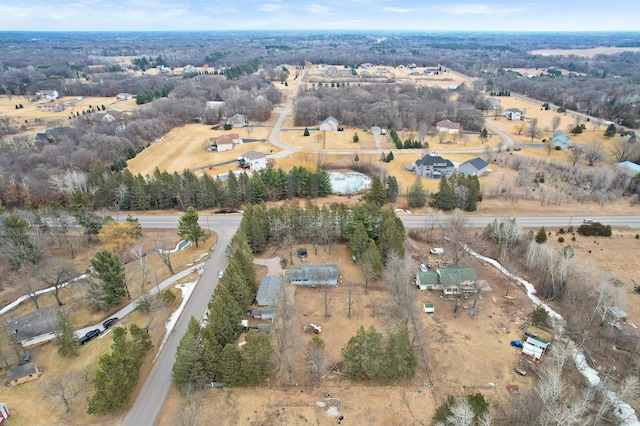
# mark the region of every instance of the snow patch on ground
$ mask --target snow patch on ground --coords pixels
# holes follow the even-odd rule
[[[194,289],[197,282],[196,281],[183,284],[177,284],[176,288],[180,289],[182,293],[182,300],[180,305],[177,310],[173,313],[165,325],[166,332],[155,357],[154,356],[153,364],[161,352],[164,346],[170,335],[173,331],[176,323],[178,319],[183,311]]]
[[[336,417],[340,415],[340,413],[337,407],[335,406],[331,406],[327,408],[326,413],[327,415],[332,417]]]
[[[619,398],[615,393],[605,388],[600,379],[596,370],[590,367],[587,363],[583,352],[574,348],[573,357],[576,367],[592,386],[600,387],[604,395],[615,407],[614,412],[617,417],[622,420],[621,425],[628,426],[640,426],[640,422],[638,419],[634,409],[627,403]],[[527,289],[527,295],[536,305],[541,306],[549,313],[549,316],[561,322],[564,321],[563,317],[552,309],[544,304],[536,295],[536,291],[534,285],[520,277],[514,275],[506,269],[496,260],[480,255],[465,245],[465,250],[473,256],[486,262],[493,266],[506,276],[519,282]]]

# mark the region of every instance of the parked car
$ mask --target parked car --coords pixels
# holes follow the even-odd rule
[[[420,266],[420,270],[423,272],[427,272],[428,271],[428,267],[424,264],[421,264]]]
[[[220,271],[218,275],[219,279],[223,277],[224,273],[224,271]]]
[[[586,224],[592,224],[593,222],[593,220],[588,218],[587,218],[583,220],[583,223]]]
[[[442,255],[444,253],[444,249],[442,248],[432,248],[430,251],[431,254],[438,255]]]
[[[119,321],[119,318],[115,317],[111,318],[110,318],[103,322],[103,327],[105,330],[107,329]]]
[[[88,332],[78,340],[79,345],[83,345],[85,344],[94,338],[100,335],[101,331],[99,329],[95,329]]]
[[[608,323],[615,329],[619,331],[623,331],[623,328],[619,322],[615,321],[611,322]]]

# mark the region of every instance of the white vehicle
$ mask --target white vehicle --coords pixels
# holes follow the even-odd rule
[[[224,271],[220,271],[218,277],[221,278],[223,277],[224,273]]]
[[[425,264],[421,264],[420,266],[420,270],[423,272],[427,272],[428,270],[427,266]]]
[[[585,224],[592,224],[593,222],[593,220],[588,218],[586,219],[584,219],[583,222]]]
[[[440,255],[444,254],[444,249],[442,248],[432,248],[430,251],[430,253],[436,255]]]

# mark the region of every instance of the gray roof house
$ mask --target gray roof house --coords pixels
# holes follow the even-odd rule
[[[257,171],[261,170],[266,169],[267,165],[266,160],[266,155],[262,153],[255,151],[250,151],[241,155],[238,159],[240,167],[244,169],[250,169],[253,171]]]
[[[280,290],[281,284],[281,278],[276,276],[268,275],[261,279],[257,293],[256,297],[256,301],[258,306],[275,306],[277,302]]]
[[[16,333],[17,341],[23,344],[24,342],[37,336],[49,333],[53,333],[56,329],[56,316],[57,312],[60,308],[56,306],[52,307],[42,308],[32,313],[22,317],[9,320],[8,323],[8,328],[11,332]]]
[[[236,114],[227,120],[227,124],[231,124],[233,128],[240,128],[248,126],[248,122],[246,116],[240,114]]]
[[[561,131],[557,131],[551,136],[550,140],[555,146],[560,148],[561,149],[566,149],[569,145],[570,141],[570,137]]]
[[[334,286],[338,284],[338,278],[339,278],[337,266],[333,264],[323,265],[302,265],[298,267],[293,267],[289,270],[287,280],[292,285],[312,286],[319,285],[327,285]]]
[[[32,362],[11,369],[7,371],[7,376],[10,388],[33,380],[38,379],[41,372],[38,370],[36,362]]]
[[[451,161],[438,156],[428,154],[414,163],[414,170],[417,175],[422,177],[435,178],[439,179],[443,175],[451,175],[455,170],[453,163]]]
[[[436,125],[438,131],[447,133],[454,134],[460,133],[461,129],[461,124],[459,123],[454,122],[448,119],[444,119],[444,120],[439,121]]]
[[[465,162],[461,164],[458,168],[458,172],[465,175],[470,176],[480,176],[488,171],[488,163],[480,157],[476,157]]]
[[[338,121],[335,117],[331,116],[324,120],[319,122],[318,126],[319,130],[324,131],[337,131],[339,126],[339,122]]]

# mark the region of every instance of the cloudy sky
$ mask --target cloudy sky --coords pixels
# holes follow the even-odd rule
[[[33,30],[55,31],[72,30],[76,31],[219,30],[344,30],[418,30],[431,31],[454,30],[485,31],[640,31],[640,0],[520,0],[516,1],[410,0],[226,0],[0,0],[0,30],[18,31]]]

